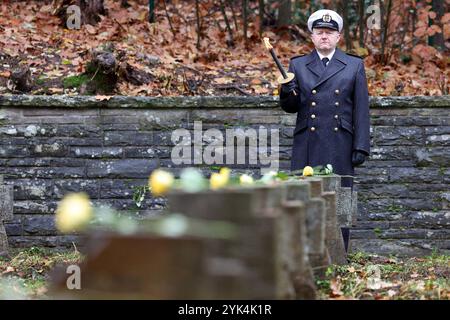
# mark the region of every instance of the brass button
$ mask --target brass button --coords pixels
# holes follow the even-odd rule
[[[316,117],[315,114],[312,114],[311,117],[313,119],[317,118]]]
[[[336,127],[335,126],[334,131],[338,131],[338,127]]]
[[[336,96],[337,95],[339,94],[339,90],[337,88],[335,91]]]
[[[311,106],[316,106],[316,104],[317,103],[313,102],[312,101]]]
[[[316,94],[318,92],[315,90],[316,89],[312,90],[312,94]]]
[[[335,105],[338,106],[339,106],[339,102],[335,102]]]
[[[338,119],[338,115],[335,115],[334,118],[337,119]]]
[[[310,129],[311,131],[315,131],[315,127],[311,127]]]

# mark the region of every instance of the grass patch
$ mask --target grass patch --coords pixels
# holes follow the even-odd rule
[[[38,85],[44,85],[47,79],[46,77],[41,77],[43,76],[40,77],[35,80],[35,84]]]
[[[81,85],[89,80],[90,80],[89,76],[85,74],[80,74],[82,75],[70,76],[68,77],[63,80],[63,84],[64,88],[79,88]]]
[[[63,264],[79,264],[82,260],[82,255],[76,250],[57,251],[35,247],[24,249],[11,249],[10,258],[0,258],[0,299],[45,299],[49,297],[46,296],[49,277],[48,274],[56,265]]]

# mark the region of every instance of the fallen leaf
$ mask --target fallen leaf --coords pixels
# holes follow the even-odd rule
[[[48,291],[49,290],[45,287],[40,287],[42,288],[38,288],[36,292],[37,295],[43,295],[47,293]]]
[[[232,83],[234,79],[230,77],[219,77],[221,78],[215,78],[214,81],[216,84],[227,84]]]
[[[64,89],[62,88],[49,88],[48,90],[52,93],[63,93],[64,91]]]
[[[0,77],[2,77],[9,78],[11,74],[10,71],[3,71],[5,72],[0,72]]]
[[[388,290],[388,292],[387,292],[389,297],[392,297],[398,293],[396,291],[391,289],[392,290]]]
[[[113,96],[106,96],[100,95],[96,95],[95,97],[96,99],[101,101],[106,100],[112,99],[110,98]]]
[[[267,94],[270,90],[267,88],[257,85],[252,87],[254,89],[255,93],[260,94]]]
[[[64,76],[63,75],[62,71],[58,70],[50,70],[52,71],[44,72],[43,75],[49,78],[53,78],[58,77]]]
[[[367,288],[373,290],[377,290],[381,289],[382,285],[381,283],[381,279],[376,277],[369,277],[367,280]]]
[[[93,35],[97,33],[97,29],[93,26],[89,24],[86,24],[85,27],[88,32],[89,33]]]
[[[2,274],[5,274],[10,273],[15,271],[15,269],[13,267],[9,266],[8,266],[5,271],[2,272]]]
[[[330,288],[332,292],[330,296],[335,297],[342,296],[343,294],[343,292],[341,290],[341,284],[339,280],[333,279],[332,279],[330,283]]]

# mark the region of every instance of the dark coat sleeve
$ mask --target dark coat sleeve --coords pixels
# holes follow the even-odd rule
[[[281,86],[280,93],[280,107],[286,112],[291,113],[295,113],[298,111],[300,103],[300,91],[298,87],[296,79],[295,78],[290,82]],[[297,76],[293,65],[293,61],[291,59],[289,66],[288,72],[292,72]],[[296,95],[294,94],[294,90],[298,94]]]
[[[357,150],[362,151],[368,155],[370,154],[370,129],[369,106],[369,99],[366,75],[365,76],[364,63],[362,59],[359,65],[355,81],[354,96],[354,104],[353,121],[354,131],[353,150]]]

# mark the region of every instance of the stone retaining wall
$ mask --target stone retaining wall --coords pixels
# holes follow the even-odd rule
[[[201,121],[203,130],[217,128],[225,134],[226,129],[258,129],[278,130],[280,147],[280,170],[289,169],[292,136],[296,116],[284,113],[278,106],[278,97],[178,97],[174,98],[114,97],[108,100],[102,100],[91,97],[0,96],[0,174],[4,175],[5,184],[14,186],[14,218],[5,225],[11,246],[66,246],[77,240],[77,236],[60,236],[55,231],[53,217],[57,202],[66,192],[84,190],[97,203],[103,203],[125,210],[133,210],[139,215],[149,214],[164,207],[164,199],[147,197],[138,208],[133,198],[139,187],[146,185],[148,175],[155,167],[169,167],[177,174],[181,167],[173,164],[170,157],[174,144],[171,140],[173,129],[186,128],[195,140],[193,132],[195,121]],[[352,248],[387,254],[424,254],[436,249],[450,251],[450,211],[449,207],[450,157],[449,145],[450,129],[450,96],[438,97],[397,97],[371,98],[371,137],[372,153],[369,161],[357,170],[357,188],[359,195],[359,215],[352,233]],[[252,171],[256,174],[260,173],[261,162],[250,164],[249,158],[246,163],[230,167],[242,172]],[[215,171],[220,165],[199,165],[205,174]]]

